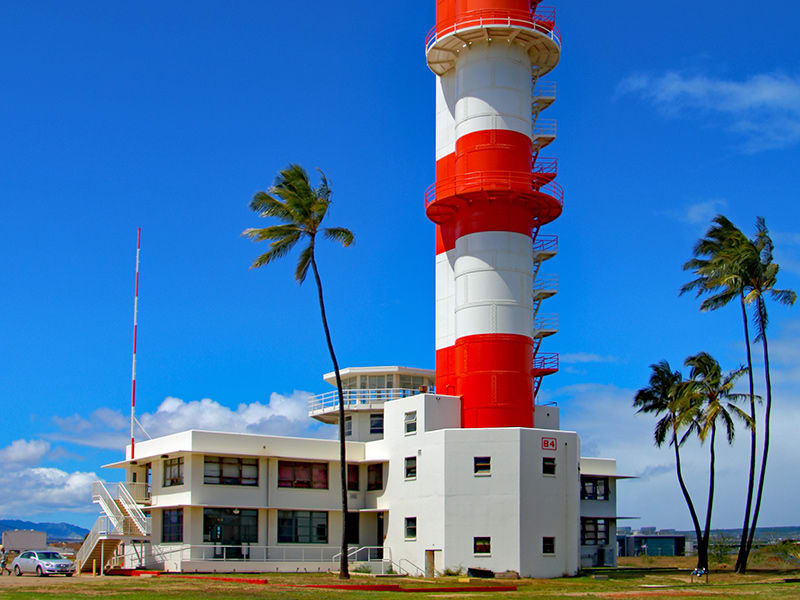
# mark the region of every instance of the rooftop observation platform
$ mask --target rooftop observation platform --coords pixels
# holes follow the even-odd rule
[[[398,366],[376,366],[374,367],[350,367],[339,370],[342,381],[344,410],[348,412],[373,411],[382,411],[385,402],[414,395],[424,391],[435,391],[435,370],[421,369]],[[309,416],[325,423],[338,423],[338,390],[334,389],[315,396],[309,400]],[[335,371],[324,374],[323,379],[336,388]]]

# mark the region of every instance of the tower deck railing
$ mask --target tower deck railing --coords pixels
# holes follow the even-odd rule
[[[435,26],[427,34],[425,43],[426,53],[442,38],[462,30],[485,27],[497,27],[522,28],[536,31],[552,39],[560,48],[561,44],[561,35],[558,29],[554,24],[555,12],[544,14],[539,8],[535,14],[523,11],[488,9],[480,9],[463,13],[452,23],[446,24],[441,27]]]
[[[343,389],[343,401],[345,410],[365,407],[374,404],[411,396],[421,393],[419,389],[397,388],[382,388],[378,389]],[[308,407],[310,413],[318,412],[338,408],[339,397],[337,390],[333,390],[317,395],[310,399]],[[435,391],[431,388],[427,389],[431,392]]]
[[[477,171],[441,179],[427,188],[424,194],[426,207],[437,199],[437,188],[443,197],[454,195],[470,191],[484,190],[488,191],[497,190],[520,190],[525,189],[542,193],[555,199],[563,207],[564,192],[562,187],[554,181],[541,185],[541,175],[534,171],[528,174],[517,171]]]

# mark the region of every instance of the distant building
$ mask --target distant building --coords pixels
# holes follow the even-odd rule
[[[640,531],[639,533],[627,535],[617,535],[618,556],[684,556],[686,553],[686,539],[684,535],[645,534]]]
[[[7,551],[20,552],[29,549],[43,549],[47,547],[47,532],[32,530],[9,530],[2,533],[2,544]]]

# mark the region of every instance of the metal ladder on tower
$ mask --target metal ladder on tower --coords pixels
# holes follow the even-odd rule
[[[533,302],[533,329],[532,333],[533,347],[534,399],[538,393],[544,376],[557,371],[558,367],[558,355],[553,353],[539,353],[542,341],[546,337],[555,334],[558,330],[558,318],[556,314],[540,314],[539,311],[544,300],[557,294],[557,275],[540,276],[539,271],[543,262],[555,256],[558,250],[558,237],[554,235],[543,236],[539,234],[540,228],[536,227],[532,236],[533,282],[532,298]]]

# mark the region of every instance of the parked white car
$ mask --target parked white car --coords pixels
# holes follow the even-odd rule
[[[52,574],[62,574],[70,577],[74,574],[75,570],[74,564],[57,552],[49,550],[28,550],[23,552],[13,560],[11,568],[16,576],[20,576],[26,573],[34,573],[39,576],[46,576]]]

